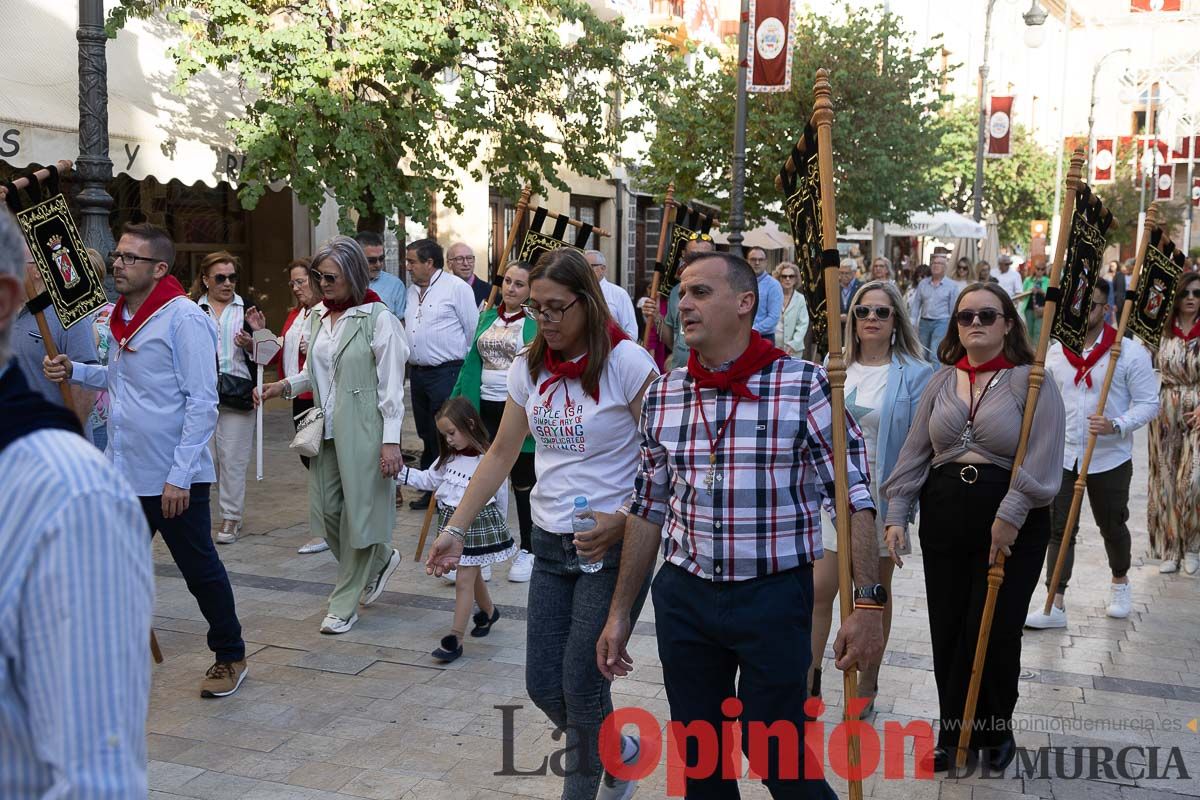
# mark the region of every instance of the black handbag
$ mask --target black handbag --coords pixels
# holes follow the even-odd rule
[[[237,410],[248,411],[254,409],[252,394],[257,382],[248,378],[244,378],[228,373],[219,373],[218,380],[218,393],[220,405]]]

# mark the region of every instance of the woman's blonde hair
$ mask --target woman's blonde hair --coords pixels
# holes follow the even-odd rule
[[[854,364],[858,360],[859,352],[858,340],[855,331],[856,321],[852,309],[860,303],[866,293],[872,291],[881,291],[888,295],[893,311],[893,323],[894,337],[889,353],[894,354],[899,353],[915,361],[924,359],[924,352],[909,317],[907,306],[894,283],[879,281],[870,281],[859,288],[853,296],[845,325],[843,350],[846,365]]]

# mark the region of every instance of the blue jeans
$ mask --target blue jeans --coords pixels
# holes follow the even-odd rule
[[[727,698],[737,697],[744,706],[740,716],[742,748],[749,754],[748,723],[791,722],[798,734],[799,752],[781,753],[780,739],[772,739],[767,752],[768,767],[763,782],[773,798],[804,798],[808,800],[833,800],[837,797],[825,779],[804,779],[804,704],[807,694],[807,674],[812,658],[810,646],[814,588],[811,565],[745,581],[718,582],[698,577],[668,562],[660,569],[652,584],[659,655],[673,723],[705,722],[718,732],[727,720],[720,707]],[[703,800],[735,800],[740,796],[736,780],[723,780],[719,761],[709,778],[687,779],[686,798]],[[689,736],[684,757],[688,765],[698,764],[698,740]],[[784,770],[796,768],[798,779],[781,779],[781,762]],[[720,752],[725,752],[730,743],[721,741]]]
[[[410,386],[413,417],[417,433],[424,445],[420,463],[421,469],[428,469],[439,456],[439,435],[435,422],[435,415],[450,396],[464,361],[457,360],[436,366],[413,365],[410,369]]]
[[[949,319],[940,319],[920,318],[919,323],[919,334],[920,342],[927,354],[927,360],[934,363],[938,363],[937,350],[947,331]]]
[[[610,686],[596,667],[596,643],[605,625],[617,577],[621,548],[619,544],[606,552],[600,572],[582,574],[570,535],[547,532],[535,524],[532,531],[533,552],[536,558],[528,596],[526,687],[531,700],[556,726],[566,731],[563,800],[594,800],[602,774],[598,748],[599,732],[603,719],[613,711]],[[630,614],[635,625],[649,587],[648,575]]]
[[[189,507],[180,515],[169,519],[162,517],[162,496],[143,496],[139,498],[152,533],[160,532],[191,593],[196,599],[201,612],[209,625],[207,643],[219,662],[234,662],[244,660],[245,648],[235,607],[234,597],[227,573],[212,541],[209,496],[210,484],[192,484]]]

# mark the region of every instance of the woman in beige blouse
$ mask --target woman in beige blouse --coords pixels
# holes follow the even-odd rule
[[[1005,578],[998,595],[970,747],[980,751],[992,769],[1003,769],[1015,755],[1011,719],[1018,695],[1022,627],[1049,541],[1049,506],[1060,486],[1065,434],[1065,410],[1056,383],[1047,379],[1041,386],[1025,459],[1014,481],[1009,478],[1017,447],[1034,354],[1013,301],[997,284],[974,283],[960,293],[948,331],[937,352],[943,366],[928,382],[898,461],[883,489],[888,498],[885,543],[896,548],[904,542],[904,525],[913,504],[919,500],[921,512],[919,526],[940,718],[933,768],[944,772],[956,747],[987,586],[987,571],[999,551],[1006,553]]]

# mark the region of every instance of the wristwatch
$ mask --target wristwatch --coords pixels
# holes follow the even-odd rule
[[[888,599],[888,594],[886,588],[881,584],[876,584],[864,587],[856,587],[854,591],[854,601],[862,600],[876,603],[881,606],[886,604]]]
[[[1115,433],[1119,436],[1123,436],[1123,431],[1119,423],[1116,419],[1109,418],[1109,422]]]

